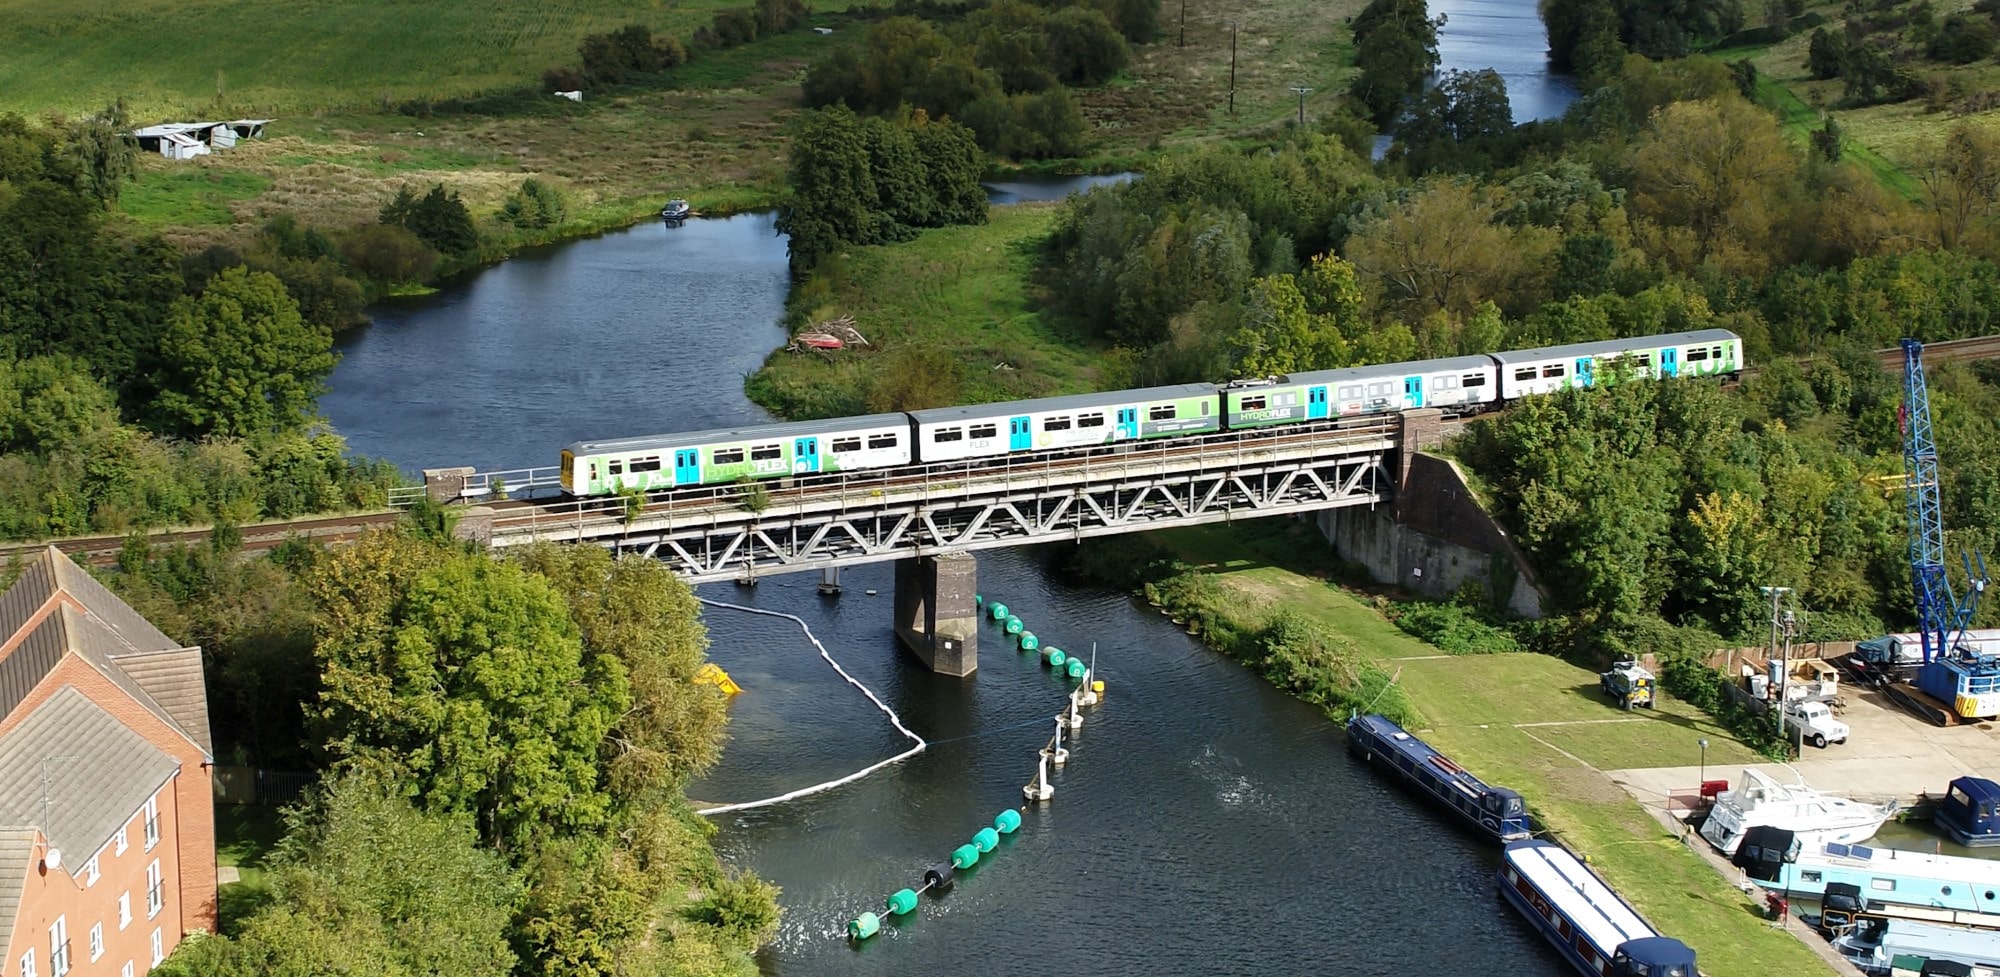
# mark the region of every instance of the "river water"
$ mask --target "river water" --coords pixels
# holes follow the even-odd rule
[[[1534,3],[1521,0],[1430,0],[1431,15],[1443,15],[1448,19],[1438,33],[1439,73],[1452,70],[1473,71],[1491,68],[1504,79],[1515,124],[1560,117],[1581,94],[1575,76],[1551,72],[1549,65],[1547,35]]]
[[[1080,730],[1051,802],[1027,813],[1022,828],[954,887],[857,949],[841,937],[847,921],[918,878],[1006,807],[1016,807],[1069,686],[986,628],[976,675],[962,680],[934,676],[897,649],[891,632],[891,567],[849,569],[843,597],[820,597],[814,574],[768,578],[757,587],[703,586],[701,595],[801,616],[844,666],[934,745],[859,782],[793,802],[718,818],[720,851],[783,887],[784,925],[758,962],[771,975],[1029,972],[1073,975],[1472,974],[1557,977],[1565,967],[1494,895],[1495,851],[1345,755],[1338,725],[1201,645],[1130,596],[1072,583],[1045,568],[1046,550],[981,553],[980,590],[1015,607],[1045,641],[1096,656],[1109,693]],[[356,449],[408,469],[463,464],[486,469],[549,465],[568,440],[704,427],[763,416],[741,393],[741,380],[783,336],[784,249],[767,216],[749,215],[671,227],[653,223],[520,256],[427,298],[378,310],[375,326],[346,337],[323,409]],[[713,656],[741,685],[723,764],[689,793],[711,803],[750,800],[831,779],[904,751],[909,745],[859,692],[839,680],[791,622],[715,608],[707,613]],[[1015,186],[1002,192],[1049,197],[1069,188]]]

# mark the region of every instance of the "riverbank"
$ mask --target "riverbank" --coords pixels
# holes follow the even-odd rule
[[[1697,948],[1703,971],[1713,977],[1759,977],[1834,973],[1809,947],[1767,926],[1757,903],[1735,888],[1604,774],[1608,770],[1684,764],[1698,753],[1697,739],[1708,738],[1707,767],[1726,772],[1760,759],[1695,709],[1670,699],[1644,714],[1619,713],[1602,700],[1594,673],[1549,656],[1532,653],[1451,656],[1398,630],[1367,599],[1338,585],[1326,542],[1304,523],[1268,523],[1166,530],[1127,542],[1086,543],[1127,548],[1113,563],[1150,567],[1147,591],[1176,619],[1206,618],[1236,632],[1260,629],[1281,613],[1310,619],[1347,639],[1373,667],[1395,675],[1428,740],[1481,777],[1521,791],[1548,834],[1580,853],[1657,927]],[[1191,575],[1203,581],[1201,586],[1161,586],[1162,582]]]

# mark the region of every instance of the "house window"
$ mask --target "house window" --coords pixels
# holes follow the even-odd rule
[[[935,443],[955,442],[963,439],[964,433],[962,428],[953,427],[935,429],[933,439]]]
[[[85,863],[82,874],[85,887],[93,886],[98,880],[100,876],[98,856],[94,855]]]
[[[131,961],[127,961],[123,965],[120,972],[121,977],[134,977],[134,965]]]
[[[121,825],[114,837],[114,856],[121,855],[128,849],[128,845],[126,827]]]
[[[157,797],[155,796],[146,801],[143,812],[145,847],[149,852],[158,843],[160,836]]]
[[[1049,417],[1044,420],[1044,431],[1070,430],[1072,426],[1072,419],[1068,415],[1058,417]]]
[[[128,891],[121,894],[118,901],[119,917],[119,927],[121,931],[127,927],[132,920],[130,895]]]
[[[28,949],[20,959],[20,971],[21,977],[37,977],[37,970],[36,955],[34,949]]]
[[[66,916],[58,916],[49,929],[50,947],[50,961],[53,977],[64,977],[70,971],[70,955],[66,923]]]
[[[152,965],[157,966],[164,958],[163,938],[161,929],[156,927],[151,934]]]
[[[163,879],[158,859],[149,864],[147,871],[147,896],[149,915],[149,919],[157,915],[164,906],[164,894]]]
[[[974,439],[989,439],[997,436],[997,424],[972,424],[969,429],[969,436]]]
[[[1077,428],[1092,428],[1105,426],[1106,422],[1105,414],[1097,413],[1079,414],[1076,419]]]
[[[1525,382],[1535,380],[1537,369],[1531,366],[1518,368],[1514,372],[1514,379],[1518,382]]]
[[[1177,417],[1177,406],[1172,404],[1152,406],[1148,408],[1148,420],[1153,421],[1171,420]]]
[[[776,444],[754,446],[750,450],[750,458],[754,461],[775,460],[782,456],[781,446]]]
[[[898,436],[892,432],[884,434],[877,434],[869,436],[867,445],[870,450],[890,449],[895,448],[898,443]]]
[[[1550,364],[1542,367],[1540,375],[1544,378],[1561,378],[1567,373],[1564,364]]]
[[[733,448],[729,449],[719,449],[713,452],[711,464],[718,465],[741,464],[745,459],[745,453],[743,448]]]
[[[104,945],[102,924],[100,922],[93,925],[89,933],[90,959],[94,963],[104,954]]]

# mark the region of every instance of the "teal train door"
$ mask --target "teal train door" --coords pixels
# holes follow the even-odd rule
[[[817,437],[803,437],[795,439],[793,462],[793,473],[798,474],[816,472],[820,470],[817,448]]]
[[[1575,360],[1575,375],[1578,386],[1587,388],[1592,386],[1594,381],[1593,371],[1594,365],[1593,359],[1588,357],[1582,357]]]
[[[1405,382],[1404,405],[1405,409],[1424,407],[1424,397],[1423,378],[1419,377],[1406,377]]]
[[[1659,351],[1660,373],[1662,377],[1673,377],[1678,375],[1678,348],[1664,348]]]
[[[699,449],[677,449],[675,453],[675,485],[699,484],[701,481]]]
[[[1328,415],[1328,388],[1324,386],[1313,386],[1308,389],[1307,419],[1325,419]]]
[[[1117,409],[1117,423],[1113,439],[1120,440],[1136,439],[1138,435],[1137,409],[1130,407]]]
[[[1010,434],[1009,451],[1021,451],[1028,450],[1032,447],[1031,418],[1024,416],[1010,418]]]

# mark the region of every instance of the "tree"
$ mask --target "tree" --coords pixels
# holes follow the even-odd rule
[[[1930,161],[1918,174],[1931,220],[1932,240],[1940,248],[1955,250],[1988,237],[1996,214],[2000,212],[2000,139],[1962,123],[1955,125],[1941,145],[1929,155]]]
[[[567,218],[567,203],[561,191],[554,186],[532,177],[524,179],[518,190],[507,199],[502,208],[502,216],[517,227],[525,229],[544,229],[561,223]]]
[[[224,271],[209,282],[198,298],[182,298],[175,303],[161,343],[156,410],[170,427],[191,435],[255,436],[297,430],[308,422],[335,362],[329,333],[305,323],[295,303],[275,276],[238,267]]]
[[[1806,68],[1816,80],[1830,80],[1840,76],[1847,57],[1848,46],[1844,34],[1821,27],[1815,29],[1810,36]]]
[[[1126,41],[1102,12],[1090,7],[1078,5],[1061,8],[1050,15],[1044,25],[1050,62],[1059,80],[1070,85],[1095,86],[1107,82],[1127,65],[1130,53]]]
[[[380,533],[336,554],[315,570],[308,587],[322,616],[315,643],[324,692],[314,712],[339,767],[376,771],[407,784],[427,811],[471,814],[486,843],[523,856],[551,837],[597,828],[612,814],[597,763],[608,733],[632,705],[628,674],[617,657],[586,648],[564,600],[544,579],[478,551],[467,551],[396,533]]]
[[[778,233],[789,235],[789,262],[794,274],[804,274],[842,242],[872,243],[882,239],[883,218],[875,210],[877,196],[863,122],[843,105],[802,114],[792,145],[787,197],[780,204],[776,227]]]
[[[1378,218],[1358,228],[1347,244],[1348,257],[1360,271],[1380,282],[1392,302],[1410,307],[1418,317],[1435,309],[1461,316],[1470,314],[1481,301],[1495,300],[1506,306],[1512,290],[1534,266],[1548,232],[1532,228],[1512,228],[1496,221],[1496,203],[1467,181],[1447,180],[1429,184]]]
[[[1426,80],[1438,65],[1436,32],[1444,18],[1431,19],[1424,0],[1372,0],[1353,21],[1358,73],[1350,89],[1355,98],[1365,107],[1378,127],[1386,127],[1394,120],[1406,100],[1422,91]]]
[[[122,99],[97,112],[58,126],[57,153],[71,175],[70,182],[74,189],[103,206],[117,201],[123,184],[136,173],[137,144],[126,137],[130,127],[126,107]]]
[[[1990,16],[1960,12],[1947,16],[1927,47],[1930,57],[1954,64],[1969,64],[1992,56],[1996,42],[1996,31],[1993,20]]]
[[[1551,66],[1557,70],[1573,72],[1583,78],[1587,85],[1595,85],[1616,75],[1627,50],[1619,37],[1620,18],[1611,0],[1542,0],[1540,7],[1548,35]]]
[[[447,192],[441,184],[435,184],[422,198],[415,197],[407,187],[402,188],[380,214],[379,223],[403,227],[443,254],[457,256],[469,253],[478,246],[478,234],[469,211],[456,192]]]
[[[1670,104],[1656,114],[1629,154],[1631,211],[1660,227],[1686,230],[1687,246],[1674,248],[1670,234],[1656,250],[1685,273],[1713,259],[1726,271],[1756,275],[1774,260],[1774,235],[1790,206],[1787,196],[1799,166],[1790,146],[1766,112],[1733,97],[1713,100]]]

